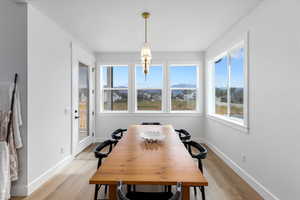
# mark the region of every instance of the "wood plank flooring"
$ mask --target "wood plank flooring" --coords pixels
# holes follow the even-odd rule
[[[66,167],[59,173],[31,195],[27,197],[12,198],[12,200],[93,200],[94,190],[94,186],[88,184],[89,178],[92,176],[96,169],[97,162],[92,152],[94,145],[91,145],[76,157],[71,164]],[[262,198],[244,181],[234,172],[219,158],[210,149],[208,155],[204,162],[204,174],[208,180],[209,185],[206,189],[206,200],[261,200]],[[137,190],[144,190],[151,191],[162,190],[162,187],[140,186],[142,187],[137,187]],[[191,200],[202,200],[200,190],[197,191],[197,196],[194,195],[193,189],[191,189]],[[98,198],[102,200],[107,198],[102,189]]]

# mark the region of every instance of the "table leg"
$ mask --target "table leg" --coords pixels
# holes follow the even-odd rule
[[[117,187],[114,183],[114,185],[109,185],[109,200],[117,200]]]
[[[185,200],[190,200],[190,187],[188,186],[183,186],[182,193],[182,199]]]

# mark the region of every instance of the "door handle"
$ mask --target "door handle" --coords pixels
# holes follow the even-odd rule
[[[79,119],[80,117],[79,116],[75,116],[75,119]]]

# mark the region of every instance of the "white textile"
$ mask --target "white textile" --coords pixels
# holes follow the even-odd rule
[[[7,142],[3,141],[5,142],[0,142],[0,200],[6,200],[10,199],[10,189],[11,185],[10,174],[10,169],[9,162],[10,164],[9,155],[9,151],[8,147]]]
[[[23,146],[20,132],[20,128],[22,125],[21,109],[20,102],[20,97],[18,87],[16,87],[15,100],[14,106],[13,121],[14,122],[13,125],[14,141],[16,149],[22,148]],[[10,109],[11,100],[12,96],[13,87],[14,85],[10,83],[2,83],[1,81],[0,86],[0,111],[8,112]]]
[[[10,109],[13,88],[13,84],[9,83],[0,83],[0,200],[6,200],[10,198],[11,182],[18,180],[18,173],[19,169],[18,164],[17,150],[23,146],[20,133],[20,126],[22,125],[21,112],[20,99],[19,95],[18,88],[16,89],[12,124],[12,128],[8,131],[8,125]],[[10,134],[9,139],[9,143],[6,142],[7,134],[8,133]]]

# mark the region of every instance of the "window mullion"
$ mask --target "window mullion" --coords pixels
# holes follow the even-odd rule
[[[215,114],[216,114],[216,97],[215,99],[216,91],[215,76],[215,62],[212,63],[214,63],[213,66],[210,76],[211,80],[210,85],[211,83],[211,87],[208,89],[210,90],[212,89],[213,90],[212,93],[211,102],[209,100],[210,105],[211,104],[210,107],[212,108],[210,108],[212,113]]]
[[[228,80],[227,85],[227,116],[230,117],[231,110],[230,106],[231,98],[231,57],[229,53],[227,54],[227,58],[228,56],[227,63],[228,78],[227,82]]]
[[[162,102],[163,100],[162,105],[163,107],[162,108],[163,112],[170,112],[169,105],[169,82],[168,63],[165,63],[163,66],[163,83],[162,98]]]
[[[131,86],[130,89],[131,93],[130,98],[130,108],[129,112],[133,112],[132,113],[136,111],[136,80],[135,69],[135,65],[133,64],[131,65],[130,66],[130,82]]]

